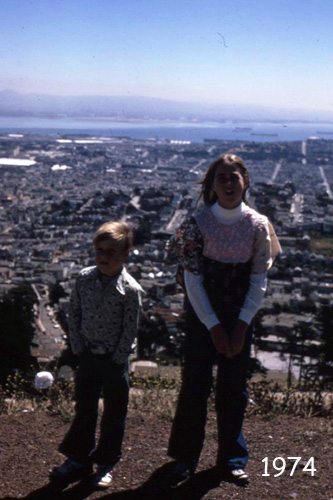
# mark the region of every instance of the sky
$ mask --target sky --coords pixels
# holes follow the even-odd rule
[[[306,109],[333,111],[333,2],[326,0],[87,0],[0,0],[0,90],[11,89],[20,92],[59,95],[125,95],[155,97],[178,101],[217,104],[272,106],[287,109]]]

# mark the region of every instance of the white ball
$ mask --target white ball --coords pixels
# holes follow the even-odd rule
[[[42,390],[47,389],[51,387],[54,381],[54,379],[53,375],[49,372],[45,371],[40,371],[42,372],[37,373],[34,380],[34,384],[36,389],[38,390]]]

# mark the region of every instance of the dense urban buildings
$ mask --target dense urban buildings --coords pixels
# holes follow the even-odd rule
[[[269,288],[260,313],[258,357],[265,364],[269,351],[275,353],[304,354],[310,362],[316,358],[321,340],[321,332],[316,319],[321,306],[331,304],[333,300],[333,141],[310,139],[305,142],[262,143],[235,141],[207,141],[201,144],[153,139],[144,141],[127,138],[100,138],[66,135],[42,136],[4,133],[0,138],[0,293],[3,297],[10,289],[23,283],[31,283],[38,299],[35,309],[36,331],[33,353],[41,362],[58,355],[66,343],[66,313],[69,294],[77,274],[82,267],[93,263],[92,236],[99,225],[108,220],[125,218],[133,223],[135,230],[135,247],[128,265],[145,290],[144,327],[141,355],[148,357],[156,352],[157,334],[164,349],[160,349],[165,362],[177,355],[177,338],[181,338],[182,291],[175,282],[175,263],[165,259],[165,244],[174,230],[196,206],[199,192],[199,184],[210,161],[222,152],[231,151],[241,155],[249,168],[251,178],[250,201],[260,211],[268,216],[274,224],[284,250],[270,271]],[[279,355],[271,354],[270,366],[279,369]]]

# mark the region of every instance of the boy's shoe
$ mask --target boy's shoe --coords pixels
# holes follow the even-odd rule
[[[49,476],[51,480],[58,480],[70,483],[73,482],[78,481],[90,475],[92,471],[92,467],[90,464],[86,464],[68,459],[61,465],[56,467],[51,471]]]
[[[98,465],[96,472],[93,475],[93,482],[94,486],[99,488],[106,489],[111,486],[113,479],[113,470],[110,466]]]
[[[173,488],[177,486],[185,481],[194,474],[198,464],[198,460],[192,459],[188,460],[181,460],[176,462],[172,471],[170,481],[171,487]]]

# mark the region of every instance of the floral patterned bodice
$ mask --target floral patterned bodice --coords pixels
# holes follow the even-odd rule
[[[248,206],[244,206],[240,217],[236,222],[229,224],[220,221],[213,215],[210,206],[206,206],[179,227],[169,245],[172,255],[178,259],[177,281],[185,288],[184,281],[184,271],[203,276],[203,285],[214,311],[222,322],[226,315],[235,320],[243,305],[250,286],[250,277],[254,275],[265,275],[271,264],[274,253],[272,247],[271,234],[276,238],[274,231],[270,229],[268,219]],[[223,318],[221,313],[223,309]]]
[[[170,246],[173,253],[177,258],[180,266],[196,275],[204,272],[204,257],[223,263],[251,263],[251,273],[259,274],[267,271],[271,255],[268,223],[267,218],[249,207],[246,207],[240,220],[232,225],[226,225],[218,222],[211,212],[210,207],[206,206],[178,228]]]

